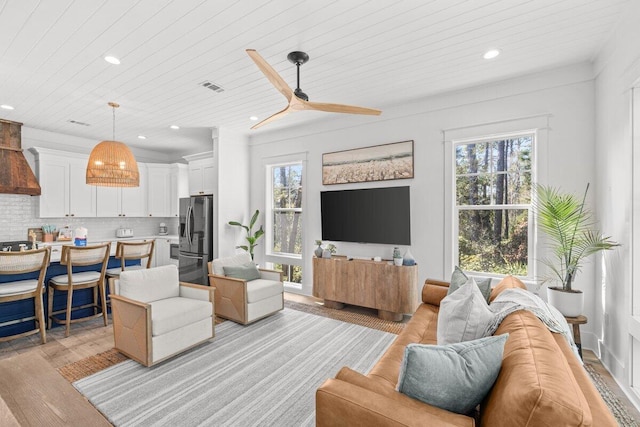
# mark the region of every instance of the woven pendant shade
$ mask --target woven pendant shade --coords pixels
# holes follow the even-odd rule
[[[86,184],[90,185],[116,187],[139,187],[139,172],[137,163],[134,156],[126,144],[115,141],[115,108],[119,107],[118,103],[111,102],[108,104],[113,110],[113,140],[109,141],[102,141],[93,148],[88,161],[86,172]]]
[[[138,166],[135,158],[128,147],[123,143],[115,141],[102,141],[94,147],[90,155],[86,172],[86,183],[90,185],[118,187],[139,187],[139,175]]]

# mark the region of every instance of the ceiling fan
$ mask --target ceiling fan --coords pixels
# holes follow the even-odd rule
[[[287,107],[251,127],[252,130],[260,127],[282,117],[288,113],[303,110],[311,110],[351,114],[380,115],[382,110],[340,104],[309,102],[308,97],[300,88],[300,66],[309,61],[309,56],[304,52],[295,51],[288,54],[287,59],[297,66],[297,87],[293,92],[284,80],[254,49],[247,49],[246,51],[251,58],[274,86],[279,91],[287,98],[288,103]]]

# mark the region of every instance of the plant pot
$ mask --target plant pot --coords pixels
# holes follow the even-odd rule
[[[317,258],[321,258],[323,255],[323,249],[319,244],[318,246],[315,250],[314,253]]]
[[[42,241],[45,242],[52,242],[54,241],[54,237],[53,234],[47,233],[45,234],[43,234]]]
[[[395,266],[402,266],[403,262],[403,258],[394,258],[393,261]]]
[[[584,296],[583,292],[578,290],[566,291],[561,288],[551,287],[547,287],[547,296],[549,304],[550,304],[561,312],[565,317],[575,317],[580,316],[583,312],[584,300]]]
[[[325,249],[322,254],[322,258],[329,259],[331,258],[332,254],[330,250]]]

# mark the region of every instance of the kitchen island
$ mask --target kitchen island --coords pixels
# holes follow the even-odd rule
[[[3,303],[0,307],[0,337],[18,334],[35,328],[35,311],[33,299]],[[59,263],[63,245],[71,245],[73,242],[54,242],[52,243],[39,243],[52,248],[50,263],[46,273],[43,299],[46,320],[48,313],[48,306],[47,287],[50,277],[67,274],[67,267]],[[113,239],[89,240],[88,245],[102,243],[108,241],[112,242],[111,249],[111,256],[108,262],[108,268],[120,267],[120,260],[115,257],[115,253],[117,241],[128,241],[133,242],[151,239],[161,239],[170,240],[177,239],[177,236],[155,236]],[[73,307],[92,303],[92,288],[73,291]],[[38,279],[38,272],[28,274],[18,275],[0,275],[0,284],[16,280]],[[57,292],[54,298],[53,311],[61,310],[66,307],[66,292]],[[93,314],[93,307],[72,311],[72,318],[82,317]],[[96,270],[97,266],[75,267],[73,272]],[[137,265],[140,261],[127,261],[127,265]],[[60,326],[53,322],[53,327]],[[108,295],[108,285],[106,291]]]

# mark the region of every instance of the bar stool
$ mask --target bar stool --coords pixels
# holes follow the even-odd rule
[[[155,239],[138,242],[117,242],[115,257],[120,260],[120,267],[110,268],[106,270],[106,274],[109,284],[109,294],[114,293],[114,289],[111,289],[112,279],[118,279],[122,271],[148,269],[151,267],[155,244]],[[133,260],[140,260],[140,265],[134,265],[126,266],[126,261],[130,261]],[[110,304],[110,299],[107,299],[107,304]],[[144,259],[146,259],[146,263],[142,264]]]
[[[48,303],[48,310],[49,316],[48,327],[51,328],[52,322],[65,324],[65,337],[69,336],[70,324],[88,320],[102,316],[104,320],[104,325],[108,326],[107,312],[105,298],[105,273],[110,254],[110,243],[83,247],[63,246],[60,263],[67,266],[67,274],[53,277],[49,280]],[[73,291],[93,288],[93,303],[72,308]],[[56,290],[67,292],[67,304],[64,310],[53,311],[53,298]],[[83,308],[94,307],[94,314],[76,319],[71,318],[72,310],[83,309]],[[90,266],[99,265],[101,270],[77,272],[72,271],[74,267]],[[61,313],[65,313],[64,319],[54,316]],[[98,300],[98,291],[101,295]]]
[[[0,338],[0,342],[6,341],[34,334],[39,332],[41,336],[41,343],[46,344],[46,335],[43,299],[44,289],[44,281],[50,257],[50,247],[22,252],[0,252],[0,275],[22,275],[39,271],[38,279],[27,279],[0,283],[0,303],[15,301],[33,298],[35,306],[34,317],[26,318],[2,323],[0,326],[26,321],[35,320],[36,328],[28,331]]]

